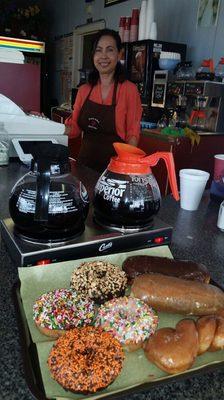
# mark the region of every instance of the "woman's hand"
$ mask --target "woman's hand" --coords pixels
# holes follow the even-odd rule
[[[65,130],[64,134],[68,136],[70,135],[71,130],[71,126],[65,125]]]
[[[132,136],[128,141],[127,143],[136,147],[137,147],[138,143],[138,141],[136,137]]]

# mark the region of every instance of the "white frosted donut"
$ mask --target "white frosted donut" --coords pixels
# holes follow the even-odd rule
[[[126,350],[133,351],[141,347],[144,341],[150,337],[155,331],[158,324],[158,316],[156,316],[153,310],[147,304],[136,298],[124,296],[107,302],[99,307],[98,313],[96,317],[95,324],[97,326],[101,326],[105,331],[109,332],[125,346]]]

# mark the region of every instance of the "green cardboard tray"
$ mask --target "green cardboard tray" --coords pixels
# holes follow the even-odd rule
[[[75,394],[65,390],[55,381],[51,377],[47,365],[47,358],[53,344],[53,340],[41,334],[37,330],[32,319],[32,310],[33,304],[37,297],[46,291],[52,290],[58,287],[69,287],[71,274],[74,268],[87,259],[52,264],[42,267],[19,268],[19,275],[20,279],[16,284],[13,291],[14,298],[17,311],[20,335],[22,344],[24,368],[27,383],[33,395],[39,400],[54,399],[58,400],[79,399],[98,399],[121,398],[131,393],[135,393],[140,390],[150,390],[152,387],[164,384],[218,368],[224,367],[224,351],[220,351],[213,353],[207,352],[197,358],[192,368],[180,374],[169,375],[159,369],[147,360],[142,349],[132,353],[125,353],[125,359],[124,366],[121,373],[113,383],[105,389],[92,395],[87,395]],[[141,254],[156,255],[173,258],[168,246],[163,246],[158,248],[145,249],[141,250],[99,257],[92,257],[87,260],[104,259],[121,266],[125,258],[131,255]],[[173,314],[159,313],[159,328],[167,326],[175,327],[176,323],[185,316]]]

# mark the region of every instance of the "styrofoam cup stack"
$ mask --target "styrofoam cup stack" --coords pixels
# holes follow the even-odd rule
[[[151,37],[150,37],[152,25],[155,20],[154,4],[154,0],[148,0],[146,10],[146,14],[145,19],[146,17],[145,28],[145,39],[151,39]]]
[[[140,11],[139,20],[139,27],[138,36],[138,40],[144,40],[145,38],[145,34],[146,20],[146,16],[147,2],[146,0],[142,0]]]
[[[210,175],[208,172],[196,169],[183,169],[179,171],[180,181],[180,205],[182,209],[192,211],[197,210],[201,200],[205,187]]]
[[[157,40],[157,25],[155,21],[153,21],[151,25],[150,34],[149,39],[153,40]]]

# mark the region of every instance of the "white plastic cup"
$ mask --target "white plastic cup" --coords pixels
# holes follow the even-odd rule
[[[220,205],[218,217],[217,223],[217,227],[223,232],[224,232],[224,201],[222,201],[222,203]]]
[[[197,210],[201,200],[205,187],[210,175],[208,172],[196,169],[183,169],[179,171],[180,181],[180,205],[182,209],[192,211]]]

